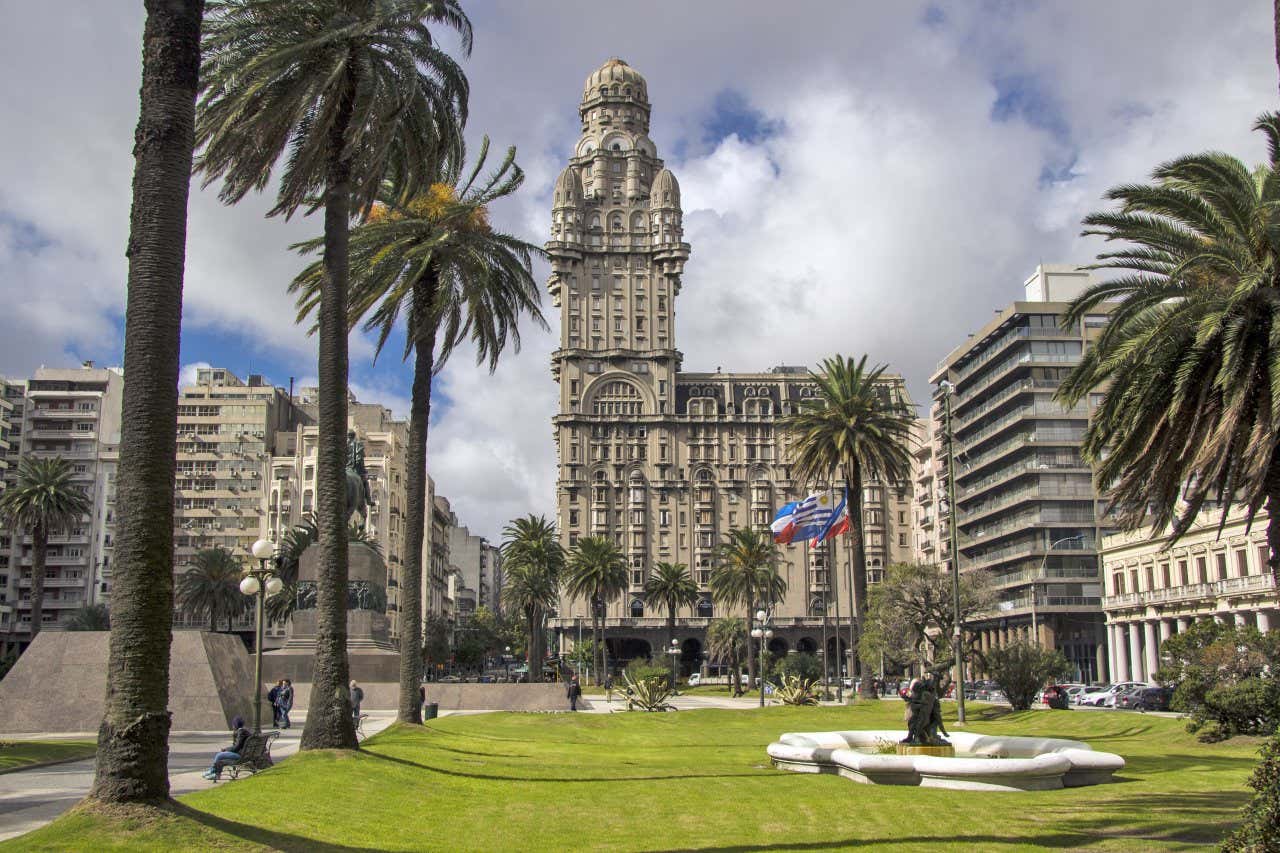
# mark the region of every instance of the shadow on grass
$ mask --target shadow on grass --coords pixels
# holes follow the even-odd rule
[[[766,778],[771,772],[696,774],[679,773],[636,776],[615,776],[583,778],[579,777],[533,777],[475,773],[437,767],[411,761],[406,759],[374,752],[366,751],[364,755],[428,772],[451,776],[481,780],[535,783],[610,783],[615,782],[681,780],[687,779],[753,777]]]
[[[998,849],[1005,845],[1026,848],[1029,840],[991,835],[949,835],[942,834],[933,836],[908,836],[900,835],[882,838],[846,838],[837,840],[814,842],[785,841],[776,843],[687,848],[664,848],[671,853],[682,851],[713,851],[717,853],[748,853],[752,851],[785,850],[817,850],[871,847],[886,845],[898,846],[915,844],[922,848],[942,843],[953,844],[967,844],[973,850]],[[1038,836],[1031,840],[1037,846],[1051,848],[1077,848],[1089,840],[1086,835],[1059,833],[1051,835]]]
[[[174,814],[215,830],[251,842],[289,853],[381,853],[380,848],[372,848],[349,846],[324,842],[316,839],[276,831],[230,820],[197,810],[183,803],[175,802],[169,807]]]

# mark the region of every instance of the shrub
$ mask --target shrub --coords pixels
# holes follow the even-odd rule
[[[770,680],[776,685],[782,685],[787,677],[794,677],[816,682],[820,681],[822,677],[821,663],[815,655],[806,653],[784,656],[772,670]]]
[[[1257,793],[1243,811],[1244,823],[1221,845],[1223,853],[1280,853],[1280,731],[1261,749],[1261,761],[1248,782]]]
[[[774,696],[787,705],[804,706],[818,704],[818,699],[813,690],[817,680],[792,675],[794,676],[783,676],[781,685],[775,692]]]
[[[1200,740],[1210,742],[1242,734],[1264,735],[1274,732],[1280,721],[1280,686],[1274,673],[1280,664],[1280,632],[1262,634],[1254,628],[1220,624],[1213,621],[1201,621],[1163,643],[1160,650],[1161,666],[1155,677],[1160,684],[1174,687],[1171,708],[1189,713],[1188,731],[1199,732]]]
[[[1047,650],[1035,644],[1020,641],[990,651],[987,656],[987,667],[1015,710],[1028,710],[1040,689],[1050,682],[1061,679],[1071,672],[1071,666],[1061,652],[1054,650]]]
[[[628,710],[637,708],[642,711],[651,712],[675,710],[674,706],[666,701],[671,695],[669,683],[669,671],[634,681],[628,672],[624,670],[623,676],[628,688]]]
[[[670,665],[663,662],[657,662],[637,657],[629,662],[624,671],[625,678],[630,682],[637,682],[651,678],[660,678],[665,681],[670,678],[671,669]]]

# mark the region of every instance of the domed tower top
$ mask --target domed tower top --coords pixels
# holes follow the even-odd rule
[[[657,209],[674,209],[679,210],[681,206],[680,191],[679,185],[674,175],[670,170],[663,168],[655,176],[650,188],[650,207]]]
[[[572,207],[578,207],[582,205],[583,199],[583,187],[577,169],[571,166],[564,169],[557,179],[554,189],[553,208]]]
[[[602,96],[612,99],[628,100],[648,106],[647,87],[645,79],[622,59],[615,57],[608,60],[588,77],[584,86],[583,105],[595,98]]]

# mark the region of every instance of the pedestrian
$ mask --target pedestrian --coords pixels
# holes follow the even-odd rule
[[[239,761],[250,735],[249,731],[245,728],[243,716],[235,716],[232,721],[232,743],[216,753],[209,769],[202,776],[205,780],[214,781],[219,781],[221,771],[226,764]]]
[[[613,701],[612,694],[614,686],[613,680],[611,675],[606,675],[604,683],[604,686],[606,690],[606,701],[611,702]]]
[[[273,717],[272,722],[272,726],[278,726],[280,717],[279,697],[284,681],[280,680],[268,691],[267,698],[272,708]]]
[[[576,704],[582,694],[581,687],[577,675],[573,675],[568,684],[567,691],[567,697],[570,701],[571,711],[577,711]]]
[[[358,725],[361,712],[361,706],[364,696],[364,691],[358,686],[357,681],[353,679],[350,683],[350,699],[353,719]]]
[[[291,727],[291,723],[289,715],[293,706],[294,698],[294,690],[292,686],[291,679],[284,679],[281,688],[278,699],[279,715],[282,728],[287,729]]]

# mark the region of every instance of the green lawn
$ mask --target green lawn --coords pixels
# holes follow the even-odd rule
[[[1208,746],[1197,743],[1178,720],[1120,712],[1046,711],[1011,713],[979,707],[972,711],[970,730],[1076,738],[1124,756],[1129,763],[1113,785],[1043,792],[988,793],[861,785],[839,777],[774,771],[763,751],[781,731],[899,726],[902,703],[888,701],[847,708],[770,708],[763,710],[703,710],[654,715],[491,714],[438,719],[422,730],[396,727],[368,741],[362,754],[314,753],[289,759],[262,775],[184,797],[175,812],[124,809],[94,813],[81,810],[11,844],[16,849],[276,849],[301,851],[651,849],[751,850],[872,846],[877,850],[1015,850],[1042,847],[1091,850],[1201,850],[1223,837],[1248,794],[1243,784],[1255,761],[1256,743],[1244,741]]]
[[[0,773],[13,771],[36,764],[92,757],[96,750],[96,743],[91,741],[60,740],[56,741],[0,741]]]

